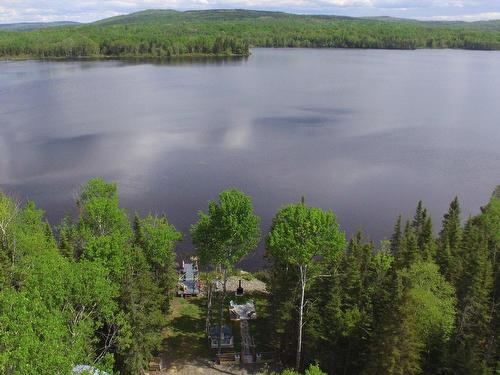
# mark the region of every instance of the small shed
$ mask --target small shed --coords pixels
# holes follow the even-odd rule
[[[222,327],[222,337],[221,348],[234,348],[234,339],[231,327],[225,324]],[[210,348],[218,348],[218,344],[220,332],[220,325],[216,324],[211,327],[209,336]]]

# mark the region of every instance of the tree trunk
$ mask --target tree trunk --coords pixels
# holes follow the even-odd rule
[[[212,283],[209,277],[207,277],[207,286],[208,298],[207,307],[206,326],[206,334],[209,335],[210,331],[211,310],[212,308]]]
[[[223,332],[224,312],[224,308],[226,293],[227,273],[227,269],[223,267],[223,289],[220,308],[220,320],[219,331],[218,350],[218,354],[220,355],[222,351],[222,336]]]
[[[305,294],[305,290],[307,279],[307,267],[300,266],[300,278],[301,296],[299,312],[298,334],[297,347],[296,360],[296,364],[295,368],[298,373],[300,370],[301,359],[302,347],[302,340],[303,318],[304,312]]]

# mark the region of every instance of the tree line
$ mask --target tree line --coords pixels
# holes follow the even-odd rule
[[[303,201],[282,207],[276,214],[265,240],[269,269],[264,273],[270,293],[273,327],[269,337],[278,364],[290,375],[304,370],[307,375],[332,374],[409,374],[492,375],[498,372],[500,363],[499,314],[500,269],[498,255],[500,247],[500,186],[478,215],[462,220],[458,198],[452,201],[436,237],[431,217],[421,201],[409,220],[398,217],[391,238],[376,245],[357,232],[348,242],[333,212],[309,206]],[[162,335],[177,278],[175,270],[175,244],[182,236],[164,216],[150,215],[130,219],[126,211],[120,207],[117,186],[100,179],[93,179],[81,187],[76,202],[77,214],[75,218],[66,217],[53,229],[44,218],[44,213],[31,202],[24,205],[0,192],[0,372],[4,374],[69,374],[75,364],[85,364],[113,373],[136,374],[147,367],[149,359],[162,348]],[[255,249],[261,237],[259,217],[254,213],[251,198],[236,188],[219,193],[218,201],[209,201],[207,212],[200,212],[198,222],[191,227],[193,243],[202,264],[218,268],[223,286],[217,320],[222,327],[227,276],[239,260]]]
[[[138,374],[140,370],[146,368],[151,357],[160,347],[172,290],[176,283],[174,243],[182,237],[164,217],[149,215],[143,218],[135,216],[132,225],[125,210],[120,208],[116,185],[96,178],[82,187],[76,203],[78,215],[74,221],[66,217],[57,227],[57,236],[44,217],[44,213],[31,202],[23,206],[10,197],[0,193],[0,373],[8,375],[21,374],[70,374],[76,364],[87,365],[110,372],[117,371],[124,374]]]
[[[458,199],[454,199],[443,219],[438,236],[434,236],[433,221],[420,201],[413,218],[407,220],[398,217],[391,239],[377,246],[359,233],[352,237],[345,247],[332,214],[300,204],[286,207],[275,217],[267,241],[267,256],[272,265],[269,278],[274,313],[274,346],[282,363],[294,364],[298,371],[310,363],[316,363],[329,374],[397,375],[438,374],[462,375],[497,374],[500,369],[500,323],[499,302],[500,280],[500,186],[478,216],[468,217],[463,225]]]
[[[390,49],[445,48],[490,50],[500,50],[500,31],[493,29],[466,27],[460,28],[413,22],[284,15],[277,17],[250,18],[243,16],[225,18],[211,18],[181,16],[163,21],[159,19],[134,23],[99,23],[80,26],[49,28],[26,32],[0,31],[0,58],[24,58],[139,57],[162,58],[199,55],[206,56],[249,56],[249,47],[379,48]]]

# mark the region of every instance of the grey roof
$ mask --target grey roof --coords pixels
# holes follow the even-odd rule
[[[219,337],[220,330],[218,324],[216,324],[212,326],[210,330],[210,336],[213,337]],[[222,327],[223,329],[223,334],[225,337],[232,336],[232,330],[230,326],[224,324]]]

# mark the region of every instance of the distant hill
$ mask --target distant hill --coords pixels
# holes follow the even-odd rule
[[[177,11],[173,10],[147,10],[126,15],[117,16],[94,22],[94,24],[103,26],[125,24],[152,24],[165,23],[188,22],[205,22],[228,21],[263,20],[273,20],[295,19],[299,20],[312,19],[352,19],[351,17],[322,15],[301,15],[289,13],[266,11],[235,9],[215,9],[211,10]]]
[[[62,21],[57,21],[55,22],[26,22],[20,23],[0,24],[0,30],[19,31],[30,31],[40,29],[56,27],[67,26],[74,26],[80,24],[76,22]]]
[[[331,15],[305,15],[281,12],[235,9],[194,10],[192,11],[179,11],[168,9],[163,10],[159,9],[153,9],[107,18],[93,23],[94,25],[109,26],[107,25],[144,24],[169,24],[181,22],[225,21],[266,20],[283,20],[287,19],[306,20],[350,20],[373,21],[393,23],[410,24],[429,27],[462,28],[485,29],[496,30],[500,31],[500,20],[468,22],[460,21],[424,21],[412,19],[391,17],[387,16],[369,17],[354,17]]]
[[[222,22],[260,20],[295,20],[300,21],[313,20],[322,21],[347,20],[372,21],[416,25],[428,27],[461,28],[500,31],[500,20],[468,22],[460,21],[425,21],[385,16],[369,17],[354,17],[331,15],[305,15],[281,12],[238,9],[224,9],[179,11],[168,9],[151,9],[128,14],[107,18],[88,24],[101,26],[122,25],[169,24],[192,22]],[[0,24],[0,30],[21,31],[28,31],[47,28],[67,26],[85,25],[77,22],[59,21],[57,22],[28,22],[22,23]]]

